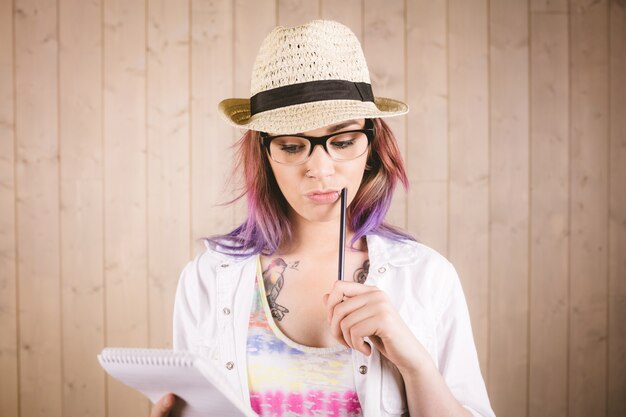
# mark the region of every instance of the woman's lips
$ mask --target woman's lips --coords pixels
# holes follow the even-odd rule
[[[316,203],[321,204],[329,204],[333,203],[337,201],[340,195],[339,191],[329,191],[327,192],[314,192],[306,194],[306,197]]]

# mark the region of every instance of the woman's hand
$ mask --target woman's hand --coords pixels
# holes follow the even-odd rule
[[[391,303],[386,293],[375,287],[353,282],[337,281],[334,285],[332,291],[324,296],[324,301],[328,310],[328,320],[333,336],[341,343],[362,353],[369,357],[372,348],[363,340],[367,336],[380,352],[398,367],[402,374],[417,372],[422,361],[430,360],[427,352],[410,330]]]
[[[167,417],[174,406],[176,402],[176,398],[175,395],[170,393],[165,395],[153,406],[151,410],[150,417]]]

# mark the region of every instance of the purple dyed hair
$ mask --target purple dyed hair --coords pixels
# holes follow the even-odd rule
[[[274,254],[280,247],[282,240],[292,238],[292,229],[288,214],[288,203],[279,188],[269,162],[268,157],[259,144],[260,138],[258,132],[249,130],[236,144],[238,151],[236,170],[243,171],[244,191],[229,204],[247,195],[248,217],[242,224],[227,234],[215,236],[206,239],[219,251],[242,256],[247,256],[260,253],[266,255]],[[362,181],[358,191],[347,210],[347,218],[350,229],[355,232],[350,244],[352,245],[367,234],[379,235],[395,240],[415,240],[412,236],[384,222],[396,185],[400,182],[407,190],[408,180],[394,134],[383,119],[373,119],[375,131]]]

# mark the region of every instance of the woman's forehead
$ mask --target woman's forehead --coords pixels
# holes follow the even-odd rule
[[[304,132],[298,132],[293,134],[296,134],[310,136],[322,136],[346,129],[360,129],[364,127],[365,119],[351,119],[349,120],[343,121],[312,130]],[[271,133],[267,133],[271,136],[273,136],[276,134]]]

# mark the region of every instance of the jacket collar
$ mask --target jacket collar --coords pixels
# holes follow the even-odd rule
[[[420,258],[420,247],[422,246],[415,242],[408,240],[393,240],[389,238],[377,235],[366,235],[370,264],[378,266],[385,264],[389,264],[396,267],[408,266],[417,263]],[[238,256],[234,253],[223,253],[216,251],[216,245],[210,242],[205,240],[206,247],[209,248],[216,258],[227,261],[231,264],[238,264],[246,261],[252,258],[256,258],[256,256]]]
[[[420,257],[420,245],[415,242],[408,240],[402,240],[398,241],[377,235],[366,235],[370,265],[378,265],[389,264],[396,267],[408,266],[417,263]]]

